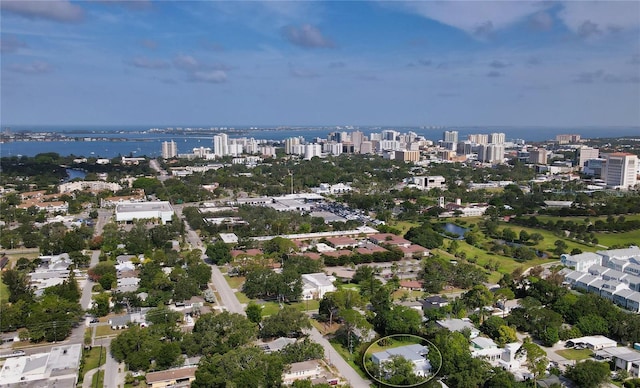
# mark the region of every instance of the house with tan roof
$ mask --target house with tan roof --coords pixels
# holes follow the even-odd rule
[[[195,380],[195,373],[197,369],[197,366],[191,367],[178,368],[155,372],[150,372],[146,374],[147,387],[152,388],[169,388],[167,387],[176,388],[189,387],[191,383]]]

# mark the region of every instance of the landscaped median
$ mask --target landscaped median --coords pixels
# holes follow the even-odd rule
[[[82,383],[86,374],[90,371],[103,365],[106,363],[106,348],[100,346],[96,346],[89,349],[85,349],[83,352],[80,371],[79,376],[79,383]]]

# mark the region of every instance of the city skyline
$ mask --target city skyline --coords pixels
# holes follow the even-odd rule
[[[640,126],[640,2],[187,2],[121,1],[86,2],[57,0],[45,2],[7,1],[1,2],[1,91],[2,125],[58,125],[95,124],[104,125],[190,122],[235,125],[389,125]]]

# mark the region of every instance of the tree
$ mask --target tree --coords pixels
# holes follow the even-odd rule
[[[479,308],[481,311],[481,316],[485,316],[482,312],[485,306],[490,306],[493,302],[493,294],[488,290],[486,286],[481,284],[473,286],[473,288],[462,295],[462,299],[465,305],[471,309],[475,309]]]
[[[529,369],[534,376],[534,383],[541,376],[544,374],[549,363],[544,350],[527,338],[524,342],[519,352],[522,351],[526,352],[526,358]]]
[[[33,300],[33,295],[29,285],[29,279],[25,273],[17,270],[10,269],[2,272],[2,281],[7,287],[9,291],[9,302],[14,303],[19,300],[23,300],[29,303]]]
[[[245,311],[248,319],[252,322],[258,324],[262,319],[262,307],[256,303],[252,301],[250,301],[247,306],[246,310]]]
[[[287,345],[282,349],[279,352],[284,362],[288,364],[292,363],[318,359],[322,359],[324,356],[324,348],[320,344],[310,341],[307,337],[303,340]]]
[[[517,236],[515,232],[510,228],[504,228],[502,232],[502,238],[507,241],[510,242],[512,242],[516,240]]]
[[[274,315],[265,318],[262,323],[262,327],[260,333],[263,338],[268,338],[286,336],[284,337],[298,336],[302,331],[302,329],[310,328],[311,325],[306,314],[298,310],[294,306],[286,305]]]
[[[360,339],[356,334],[357,331],[363,334],[368,333],[371,327],[371,325],[362,314],[355,310],[351,309],[346,309],[340,313],[343,320],[343,323],[336,333],[336,338],[340,340],[349,350],[351,354],[354,348],[358,345]]]
[[[559,256],[565,253],[568,247],[566,243],[562,240],[556,240],[554,243],[555,248],[553,252],[558,256]]]
[[[383,311],[379,311],[374,319],[374,323],[376,331],[384,335],[399,334],[413,334],[417,335],[421,333],[422,329],[422,315],[414,309],[406,306],[396,305],[391,310]]]
[[[203,357],[196,372],[196,379],[192,382],[191,387],[196,388],[255,387],[274,387],[281,386],[284,363],[279,354],[265,354],[259,347],[241,347],[229,351],[224,354],[211,354]]]
[[[592,360],[586,360],[569,367],[565,375],[576,383],[577,386],[587,388],[597,388],[609,380],[610,373],[609,368],[609,364]]]
[[[445,259],[436,256],[434,257],[425,259],[422,264],[422,272],[423,286],[425,291],[431,293],[437,293],[441,291],[448,282],[452,279],[453,267],[451,263]]]
[[[91,310],[93,314],[99,317],[103,317],[109,314],[110,308],[109,304],[110,298],[107,293],[101,293],[93,297],[94,301],[94,305]]]
[[[194,354],[224,353],[230,350],[241,346],[247,344],[256,339],[257,333],[257,328],[256,324],[250,321],[245,317],[239,314],[225,312],[215,315],[211,313],[203,314],[196,322],[193,329],[192,338],[194,342]]]
[[[524,229],[522,229],[519,234],[519,240],[520,242],[525,243],[531,238],[531,235]]]
[[[231,255],[231,250],[229,246],[225,243],[220,240],[212,245],[208,245],[206,250],[206,254],[213,264],[217,265],[221,265],[230,262],[232,258]]]
[[[392,355],[390,360],[384,363],[381,369],[384,374],[383,381],[393,385],[410,385],[417,384],[424,379],[414,374],[414,365],[412,361],[407,359],[400,355]]]

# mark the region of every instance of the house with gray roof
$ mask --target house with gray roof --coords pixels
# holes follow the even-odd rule
[[[476,338],[480,333],[478,329],[477,329],[469,319],[446,319],[442,320],[437,320],[436,322],[440,327],[448,329],[449,331],[453,331],[462,332],[466,330],[470,330],[470,338]]]
[[[429,374],[431,370],[431,366],[427,356],[429,351],[428,347],[418,344],[409,345],[388,349],[378,352],[372,354],[372,362],[382,367],[383,371],[386,363],[390,362],[394,356],[400,356],[407,360],[412,362],[414,366],[414,373],[419,376],[425,376]]]

